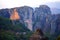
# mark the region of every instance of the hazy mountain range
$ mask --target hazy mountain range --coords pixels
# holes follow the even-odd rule
[[[60,2],[50,2],[45,4],[47,5],[51,8],[55,8],[60,9]]]
[[[53,14],[60,14],[60,9],[54,8],[51,9],[52,13]]]
[[[51,8],[52,14],[60,14],[60,2],[49,2],[51,3],[46,3],[46,5],[47,5]]]

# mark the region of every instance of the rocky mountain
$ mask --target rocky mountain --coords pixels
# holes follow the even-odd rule
[[[33,27],[36,28],[34,29],[40,28],[45,32],[48,30],[50,29],[51,15],[51,11],[49,7],[45,5],[41,5],[41,6],[35,9],[35,14],[34,12],[35,19],[35,23]],[[49,29],[48,28],[49,25]]]
[[[55,25],[58,25],[58,24],[56,24],[56,22],[59,18],[57,14],[55,15],[55,14],[52,14],[50,7],[47,6],[47,5],[40,5],[40,6],[35,8],[35,10],[32,7],[24,6],[22,7],[11,8],[11,9],[0,9],[0,16],[2,16],[2,17],[10,18],[10,20],[12,20],[12,22],[13,24],[19,24],[19,22],[25,25],[27,28],[30,29],[30,30],[35,31],[36,29],[40,28],[44,33],[47,33],[47,32],[51,34],[53,34],[56,33],[57,31],[59,31],[59,27]],[[57,18],[58,18],[58,19]],[[13,19],[13,20],[12,19]],[[58,27],[58,28],[57,28]],[[57,30],[58,29],[58,30]]]

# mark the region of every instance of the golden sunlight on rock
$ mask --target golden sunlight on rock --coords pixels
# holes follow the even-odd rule
[[[16,10],[15,8],[14,10],[10,17],[11,20],[16,20],[20,19],[20,16],[19,16],[17,11]]]

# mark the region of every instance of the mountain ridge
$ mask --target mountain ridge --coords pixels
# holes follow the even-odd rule
[[[14,9],[16,9],[16,10],[18,13],[19,14],[20,18],[19,22],[20,22],[26,25],[25,26],[27,26],[27,28],[29,28],[30,30],[34,30],[35,31],[37,28],[41,28],[43,30],[43,32],[49,32],[49,33],[52,33],[51,28],[53,30],[54,33],[53,34],[55,33],[55,29],[52,28],[51,26],[56,27],[54,23],[56,23],[56,22],[54,22],[55,20],[57,20],[56,18],[59,18],[55,15],[56,16],[52,15],[51,10],[50,10],[51,8],[46,5],[45,5],[44,6],[42,5],[39,7],[35,9],[35,12],[34,9],[32,7],[24,6],[23,7],[12,8],[12,9],[2,9],[2,10],[0,10],[0,16],[5,17],[7,16],[7,18],[10,18],[10,14],[9,13],[11,13],[12,14],[13,11],[14,11]],[[51,25],[51,21],[53,25]],[[6,14],[5,16],[4,14]],[[9,11],[11,11],[9,12]],[[53,20],[53,19],[55,19]],[[44,27],[46,27],[44,28]],[[6,11],[7,10],[7,11]],[[52,21],[53,21],[53,22]],[[18,23],[18,22],[17,22]],[[53,23],[54,22],[54,23]],[[57,28],[58,29],[58,28]],[[43,29],[44,29],[44,30]]]

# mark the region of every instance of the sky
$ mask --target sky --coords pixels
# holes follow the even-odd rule
[[[45,4],[51,2],[57,2],[55,1],[60,2],[60,0],[0,0],[0,9],[5,8],[11,8],[16,7],[27,6],[34,7],[38,7],[40,5]]]

